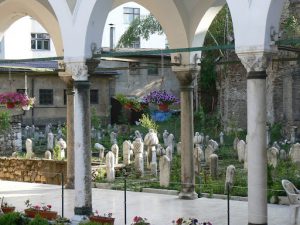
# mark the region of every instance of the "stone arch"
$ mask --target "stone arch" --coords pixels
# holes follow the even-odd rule
[[[41,4],[39,1],[33,0],[28,0],[24,1],[20,0],[11,0],[9,1],[5,1],[0,4],[0,34],[3,35],[3,32],[13,23],[17,20],[25,16],[29,15],[36,19],[50,34],[54,44],[56,51],[57,55],[63,55],[63,47],[61,35],[58,23],[55,16],[51,8],[47,8],[45,4]]]
[[[273,51],[272,46],[270,35],[272,29],[277,33],[279,28],[279,23],[283,7],[284,1],[279,0],[273,1],[269,0],[267,1],[253,1],[243,0],[239,1],[231,0],[227,0],[228,5],[231,13],[233,24],[235,39],[236,52],[240,53],[251,50],[252,52],[265,51]]]

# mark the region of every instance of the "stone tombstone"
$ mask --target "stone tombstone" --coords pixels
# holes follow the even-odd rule
[[[62,160],[65,159],[65,149],[67,148],[67,144],[61,137],[57,143],[60,147],[61,151],[61,152],[60,155],[61,153],[61,158]]]
[[[106,155],[106,165],[107,181],[109,182],[113,182],[115,179],[115,156],[113,152],[111,151],[109,151]]]
[[[143,159],[144,144],[140,138],[138,138],[134,141],[133,142],[133,149],[135,157],[135,168],[139,177],[143,177],[144,173],[144,157]]]
[[[174,151],[174,136],[171,132],[168,136],[167,141],[167,146],[170,147],[171,153],[172,153],[171,156],[173,155]],[[172,162],[172,158],[173,157],[169,158]]]
[[[207,165],[211,164],[210,163],[210,155],[214,153],[214,150],[212,146],[210,145],[208,145],[205,150],[205,160]]]
[[[240,140],[237,144],[237,146],[238,158],[239,162],[244,162],[245,160],[245,152],[246,144],[244,140]]]
[[[18,153],[14,151],[12,154],[13,159],[14,158],[17,158],[18,157]]]
[[[239,141],[239,139],[237,136],[234,140],[233,145],[234,150],[237,150],[237,145]]]
[[[176,146],[177,150],[177,155],[181,155],[181,153],[182,143],[180,142],[178,142]]]
[[[166,154],[166,152],[164,148],[159,144],[157,144],[156,149],[156,156],[160,157],[161,156]]]
[[[48,137],[48,133],[50,133],[51,132],[52,124],[50,123],[46,125],[45,128],[45,137]]]
[[[203,140],[202,141],[202,136],[198,133],[200,132],[195,132],[195,134],[193,140],[194,146],[196,146],[196,144],[201,144]]]
[[[155,150],[155,147],[159,142],[157,134],[153,129],[149,129],[149,132],[145,135],[144,142],[144,143],[147,148],[147,168],[150,169],[150,165],[152,158],[152,152],[153,148],[152,148],[153,146]]]
[[[287,155],[285,150],[283,149],[281,149],[279,154],[279,158],[280,160],[284,160],[284,162],[287,158]]]
[[[159,176],[160,182],[160,186],[164,187],[168,187],[170,182],[171,166],[170,160],[166,155],[162,155],[164,156],[160,157],[159,163],[160,173],[160,178]]]
[[[201,168],[201,162],[204,157],[204,154],[202,149],[198,143],[194,149],[193,153],[194,159],[194,171],[198,173],[200,172]]]
[[[218,155],[214,154],[211,154],[209,158],[210,160],[209,159],[210,163],[210,172],[212,179],[217,179],[218,175]]]
[[[33,149],[32,144],[32,140],[30,139],[26,139],[25,145],[26,147],[26,158],[27,158],[29,159],[34,157]]]
[[[222,132],[221,131],[219,135],[220,141],[220,145],[224,145],[224,133]]]
[[[152,147],[152,159],[150,164],[151,174],[155,176],[156,178],[157,174],[157,162],[156,151],[155,147]]]
[[[53,150],[54,148],[54,135],[51,131],[49,134],[48,132],[47,143],[47,150]]]
[[[118,163],[119,152],[119,148],[117,144],[113,144],[111,148],[111,150],[115,157],[115,165],[119,164]]]
[[[52,159],[52,155],[51,151],[47,150],[44,155],[44,158],[50,160]]]
[[[35,131],[35,127],[33,124],[31,127],[30,134],[30,138],[33,138],[34,136]]]
[[[91,137],[92,139],[96,139],[97,137],[97,131],[93,126],[91,129]]]
[[[297,143],[293,145],[292,146],[290,149],[289,155],[292,161],[292,162],[296,163],[296,165],[300,167],[300,144],[298,143]]]
[[[99,143],[95,143],[94,148],[99,151],[99,157],[100,161],[104,159],[104,157],[105,147]]]
[[[219,146],[217,142],[211,139],[208,141],[208,145],[211,145],[213,147],[214,151],[217,151]]]
[[[166,151],[166,155],[170,160],[171,161],[172,161],[173,153],[172,155],[172,150],[170,146],[167,146]]]
[[[28,126],[26,126],[24,130],[24,137],[25,139],[29,138],[29,131],[30,127]]]
[[[293,145],[296,141],[297,126],[292,126],[291,129],[291,136],[290,140]]]
[[[278,162],[279,150],[277,148],[273,147],[272,147],[268,149],[267,152],[267,159],[268,165],[270,165],[274,167],[275,169],[277,166]]]
[[[278,149],[280,149],[280,147],[277,141],[275,141],[272,146],[273,147],[274,147]]]
[[[112,145],[117,143],[117,133],[116,133],[112,131],[110,134],[110,141]]]
[[[165,148],[167,145],[168,147],[168,138],[169,132],[166,130],[164,130],[163,134],[163,138]]]
[[[129,165],[131,163],[130,159],[131,149],[133,148],[132,143],[128,140],[127,140],[123,142],[123,161],[124,165]]]
[[[244,164],[244,169],[248,169],[248,144],[246,143],[245,147],[245,151]]]
[[[234,165],[229,165],[226,170],[225,186],[225,191],[227,194],[229,190],[230,191],[232,189],[234,182],[235,169]]]
[[[141,133],[137,130],[135,132],[135,138],[134,139],[140,138],[141,140],[142,138],[142,137]]]
[[[206,135],[205,138],[205,144],[207,144],[207,146],[210,139],[209,135]]]

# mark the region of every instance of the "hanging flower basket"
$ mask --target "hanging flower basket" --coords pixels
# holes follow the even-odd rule
[[[27,94],[23,93],[15,92],[8,92],[4,93],[1,93],[0,96],[0,104],[5,105],[8,109],[12,109],[18,107],[20,107],[25,110],[29,110],[33,106],[35,99],[33,98],[28,97]]]
[[[169,105],[167,104],[159,104],[158,107],[159,110],[165,112],[169,111]]]
[[[158,105],[158,109],[165,112],[169,110],[169,105],[176,104],[180,103],[180,100],[174,95],[164,90],[154,90],[156,91],[151,91],[148,95],[144,96],[142,100],[145,103],[152,103]]]

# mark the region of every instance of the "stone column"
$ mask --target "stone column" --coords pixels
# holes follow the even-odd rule
[[[186,69],[181,71],[174,71],[180,83],[180,87],[181,91],[180,93],[181,111],[181,177],[182,187],[178,198],[187,199],[194,199],[198,197],[195,191],[195,180],[193,156],[193,136],[194,132],[193,119],[193,81],[198,70],[194,69],[187,70]]]
[[[63,72],[59,72],[59,77],[66,83],[67,87],[66,95],[67,99],[67,113],[66,117],[67,133],[67,181],[65,188],[70,189],[74,189],[74,96],[73,79],[71,75],[71,74]]]
[[[65,186],[65,188],[70,189],[74,189],[74,92],[75,94],[73,87],[68,87],[67,92],[66,90],[67,100],[67,182]]]
[[[242,54],[238,54],[247,70],[247,129],[248,141],[247,145],[248,151],[248,225],[266,225],[268,220],[267,211],[267,162],[266,139],[266,74],[267,58],[265,53],[244,53]]]
[[[75,210],[74,208],[75,215],[89,215],[92,211],[92,204],[91,181],[91,156],[90,145],[91,147],[90,138],[90,82],[86,80],[75,80],[74,83],[75,94],[74,103],[74,121],[76,121],[74,124],[74,132],[75,166]]]

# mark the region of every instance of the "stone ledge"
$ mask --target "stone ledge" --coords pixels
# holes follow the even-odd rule
[[[149,193],[161,194],[174,195],[178,195],[179,193],[179,191],[175,190],[160,189],[150,188],[142,188],[142,192]]]

